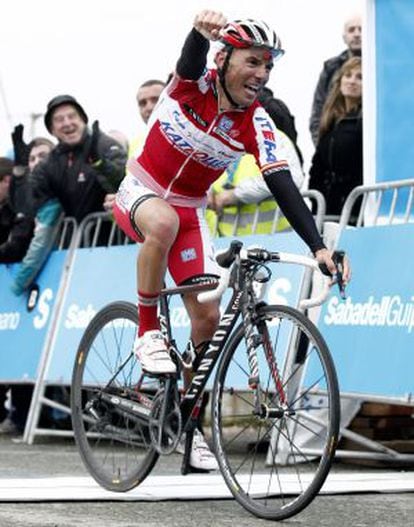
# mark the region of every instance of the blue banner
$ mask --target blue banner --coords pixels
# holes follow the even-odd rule
[[[130,245],[107,248],[81,249],[77,250],[71,274],[71,279],[67,293],[46,379],[48,382],[70,383],[75,354],[85,328],[96,312],[110,302],[118,300],[136,301],[136,262],[139,246]],[[279,303],[297,305],[304,272],[303,267],[283,264],[273,267],[275,272],[267,292],[266,300],[270,303]],[[273,235],[247,236],[242,239],[245,246],[258,245],[274,250],[303,254],[307,254],[307,248],[295,233],[290,232]],[[180,349],[184,349],[189,337],[189,320],[179,296],[174,296],[170,304],[173,333]],[[216,249],[227,248],[230,242],[229,238],[214,239]],[[230,291],[224,295],[223,304],[230,298]],[[174,285],[169,277],[167,285]]]
[[[412,139],[414,131],[414,52],[414,2],[410,0],[376,0],[375,6],[376,20],[376,77],[377,109],[376,182],[380,182],[413,178],[414,152],[412,146]]]
[[[413,351],[414,331],[414,282],[411,264],[414,258],[414,224],[344,230],[338,245],[350,255],[353,271],[353,278],[347,289],[347,298],[344,302],[337,296],[335,288],[323,308],[319,323],[319,328],[326,339],[333,355],[337,369],[341,392],[356,392],[383,396],[404,397],[414,392],[414,355]]]
[[[36,306],[30,313],[27,309],[27,295],[15,296],[10,289],[13,275],[20,264],[8,265],[0,264],[0,289],[1,295],[0,318],[0,376],[1,382],[35,381],[37,376],[39,363],[55,305],[56,297],[67,252],[63,251],[54,251],[50,256],[47,264],[39,276],[37,282],[39,286],[39,298]]]

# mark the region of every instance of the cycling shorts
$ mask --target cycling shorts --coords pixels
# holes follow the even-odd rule
[[[220,272],[214,256],[214,250],[210,237],[208,226],[205,220],[205,211],[203,207],[198,208],[178,206],[170,204],[179,217],[179,228],[177,236],[170,250],[168,260],[168,269],[174,281],[178,285],[191,279],[205,275],[219,276]],[[159,197],[153,190],[146,188],[133,174],[128,174],[121,183],[117,193],[113,212],[116,222],[128,237],[138,242],[143,242],[144,238],[133,220],[136,210],[142,202],[155,197]]]

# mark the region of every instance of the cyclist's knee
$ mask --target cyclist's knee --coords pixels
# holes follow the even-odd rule
[[[220,314],[219,307],[217,303],[212,303],[203,305],[201,309],[197,312],[193,318],[192,323],[192,329],[194,334],[200,335],[203,339],[207,338],[211,338],[215,331],[219,322]]]
[[[173,209],[162,209],[157,211],[149,217],[142,218],[138,218],[135,215],[135,222],[142,231],[146,241],[162,246],[171,246],[177,235],[179,227],[179,218]]]

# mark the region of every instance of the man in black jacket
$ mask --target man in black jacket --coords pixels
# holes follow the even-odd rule
[[[53,98],[48,104],[44,120],[46,128],[59,142],[45,161],[38,164],[32,174],[32,192],[36,217],[36,232],[28,251],[16,276],[12,288],[15,294],[20,294],[28,288],[41,268],[49,253],[53,242],[56,224],[60,215],[71,216],[79,223],[90,213],[107,210],[118,187],[125,174],[127,153],[118,142],[101,131],[96,120],[93,124],[91,131],[88,127],[88,117],[83,108],[75,98],[69,95],[60,95]]]
[[[16,188],[16,183],[12,179],[18,176],[13,176],[14,163],[9,158],[0,158],[0,263],[12,263],[21,261],[26,252],[33,234],[33,220],[23,212],[24,208],[16,207],[16,203],[12,199],[12,187]]]
[[[58,144],[49,157],[46,163],[39,164],[33,174],[33,190],[36,207],[42,206],[48,199],[58,198],[66,216],[73,216],[79,223],[88,213],[102,211],[107,194],[115,193],[125,173],[126,153],[119,143],[99,130],[98,121],[93,122],[92,131],[87,128],[88,118],[83,108],[71,95],[61,95],[54,98],[49,102],[45,116],[45,125],[49,132],[57,138]]]
[[[355,55],[360,56],[362,43],[361,38],[361,32],[362,24],[360,15],[354,15],[347,19],[344,25],[343,39],[348,48],[339,55],[325,61],[314,93],[310,123],[310,129],[314,145],[316,146],[319,136],[319,125],[323,106],[329,92],[331,82],[334,75],[350,57]]]

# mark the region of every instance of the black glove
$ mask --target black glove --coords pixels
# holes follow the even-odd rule
[[[24,142],[23,137],[24,125],[20,124],[14,127],[14,129],[11,135],[14,151],[15,165],[26,166],[28,165],[29,152],[30,150],[29,145]]]
[[[100,161],[98,150],[98,141],[100,132],[99,125],[99,121],[95,120],[92,126],[92,132],[89,152],[89,156],[88,157],[90,161],[93,165],[99,165],[101,160]]]

